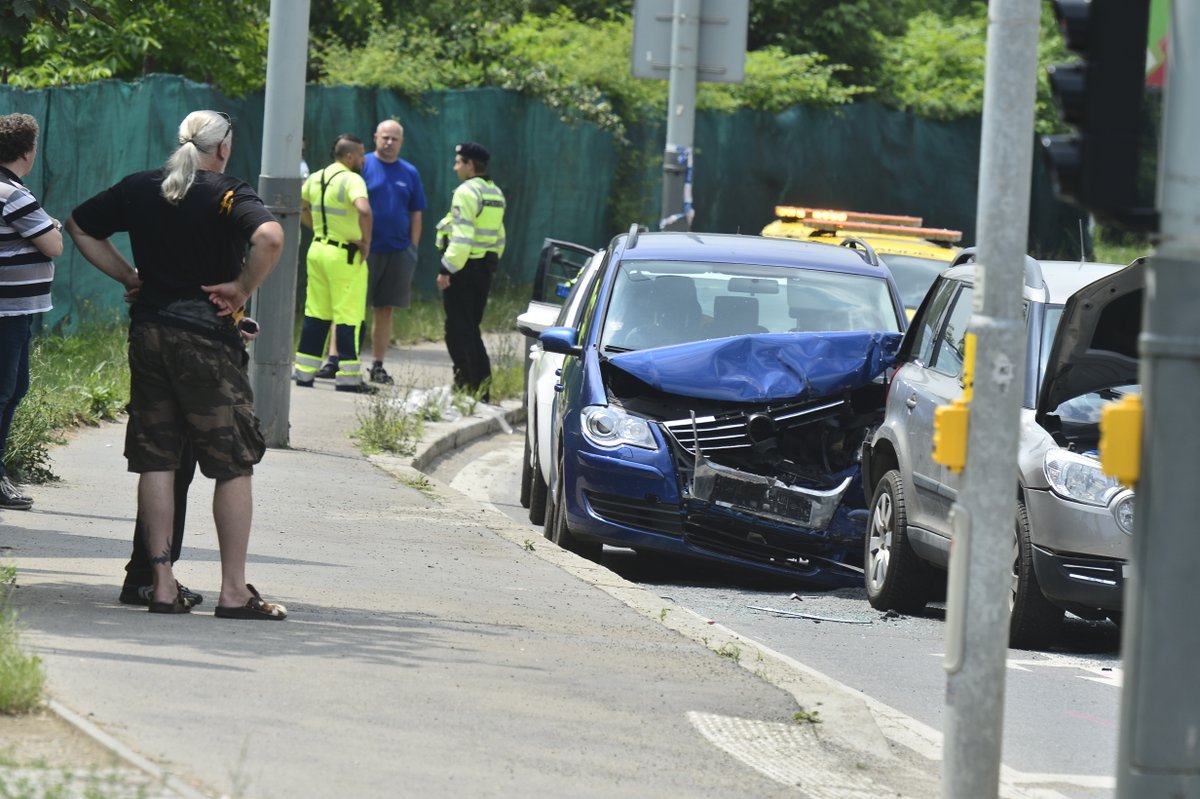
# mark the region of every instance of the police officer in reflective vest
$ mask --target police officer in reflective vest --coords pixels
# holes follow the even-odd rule
[[[481,145],[474,142],[457,144],[453,169],[461,183],[454,193],[450,211],[437,225],[437,242],[442,255],[437,284],[442,293],[445,316],[445,340],[453,365],[455,386],[471,393],[485,403],[490,401],[489,390],[491,379],[490,360],[482,339],[480,328],[492,279],[505,246],[504,210],[505,200],[503,193],[486,174],[491,154]]]
[[[313,239],[307,254],[307,286],[303,325],[293,376],[299,386],[311,386],[321,362],[330,325],[334,325],[337,349],[341,356],[335,379],[336,390],[362,393],[371,389],[364,383],[357,349],[360,328],[364,320],[368,273],[366,263],[372,231],[372,218],[366,184],[360,173],[364,160],[364,146],[360,138],[344,134],[335,141],[332,164],[309,175],[302,189],[301,222],[313,230]]]

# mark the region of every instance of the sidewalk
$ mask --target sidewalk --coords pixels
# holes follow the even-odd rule
[[[288,605],[286,622],[233,622],[212,617],[219,581],[218,553],[209,507],[212,482],[198,477],[192,492],[179,579],[206,597],[190,616],[154,616],[116,602],[133,523],[135,476],[124,472],[122,424],[84,431],[53,455],[60,483],[36,487],[34,511],[3,515],[3,539],[20,574],[15,600],[29,645],[44,659],[54,708],[129,764],[157,779],[164,797],[497,796],[847,797],[937,795],[936,768],[888,745],[867,705],[803,668],[767,652],[543,540],[423,476],[415,467],[449,441],[491,432],[520,419],[518,404],[448,423],[430,423],[413,458],[363,458],[350,438],[363,397],[338,393],[319,382],[315,389],[292,389],[290,449],[270,450],[255,476],[256,515],[247,575],[266,597]],[[449,382],[443,346],[423,345],[391,352],[386,366],[401,382],[423,387]],[[793,715],[819,709],[822,725],[797,724]]]

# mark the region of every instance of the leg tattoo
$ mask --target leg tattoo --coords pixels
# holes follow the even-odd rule
[[[171,542],[169,538],[165,548],[160,554],[156,555],[151,554],[151,565],[171,565]]]

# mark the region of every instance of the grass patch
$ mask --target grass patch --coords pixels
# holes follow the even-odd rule
[[[818,724],[822,723],[819,712],[820,711],[801,709],[800,711],[793,714],[793,720],[800,724]]]
[[[408,394],[395,390],[382,390],[356,405],[356,416],[360,427],[352,434],[360,443],[360,447],[367,453],[386,453],[404,456],[412,455],[423,431],[424,417],[420,411],[409,410],[407,406]]]
[[[12,715],[31,712],[42,703],[45,683],[45,676],[40,658],[25,652],[20,643],[20,631],[15,612],[9,606],[9,594],[15,587],[15,568],[5,564],[0,570],[0,713]]]
[[[49,464],[49,446],[62,442],[65,431],[79,425],[95,425],[104,420],[112,420],[123,410],[128,400],[129,372],[128,368],[126,322],[115,319],[107,322],[84,323],[73,335],[44,334],[35,337],[30,348],[30,390],[17,409],[5,452],[5,469],[19,481],[35,483],[55,479]]]

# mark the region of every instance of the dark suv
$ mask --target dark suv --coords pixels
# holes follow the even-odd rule
[[[1097,455],[1099,414],[1107,402],[1138,389],[1136,343],[1141,326],[1143,267],[1141,259],[1127,267],[1095,263],[1039,262],[1027,258],[1025,273],[1026,361],[1019,441],[1019,471],[1013,485],[996,490],[1015,490],[1018,508],[1012,533],[1013,547],[1010,642],[1015,647],[1043,646],[1055,637],[1066,609],[1086,619],[1120,618],[1134,509],[1133,492],[1101,472]],[[869,601],[875,608],[916,612],[940,592],[951,546],[950,512],[962,475],[932,460],[933,410],[961,396],[964,343],[971,312],[976,267],[968,250],[932,285],[901,345],[887,397],[885,419],[864,447],[863,484],[874,487],[865,546],[865,581]]]

